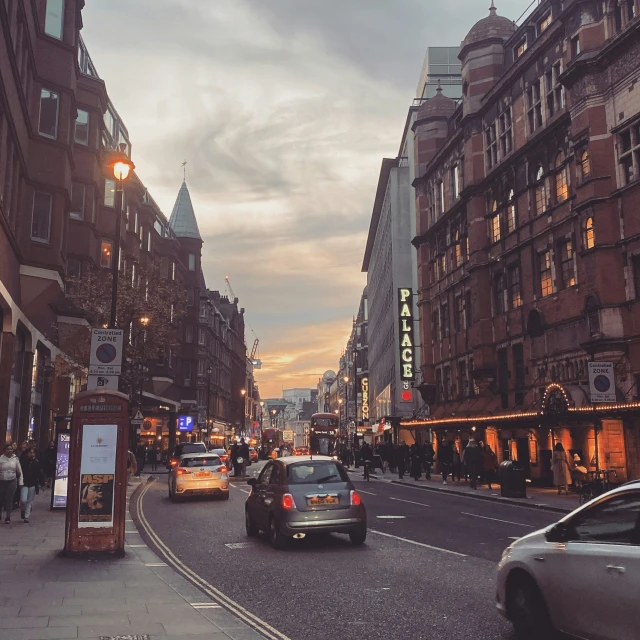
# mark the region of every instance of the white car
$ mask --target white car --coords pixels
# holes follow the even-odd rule
[[[516,541],[505,550],[498,568],[497,605],[498,611],[512,622],[519,640],[540,640],[553,637],[554,630],[584,640],[638,640],[640,636],[640,480],[613,490],[584,505],[550,527],[528,535]]]
[[[176,465],[170,469],[168,477],[168,495],[174,501],[181,497],[200,495],[206,495],[217,496],[225,500],[229,499],[229,481],[228,470],[218,455],[207,453],[192,453],[182,455]]]

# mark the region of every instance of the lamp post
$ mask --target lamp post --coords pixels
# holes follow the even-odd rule
[[[116,328],[118,283],[120,255],[120,247],[124,184],[135,166],[125,153],[126,144],[120,144],[118,152],[114,153],[110,164],[116,181],[116,229],[114,245],[114,249],[112,257],[112,278],[113,276],[110,322],[110,328]]]
[[[206,420],[206,427],[207,447],[210,447],[211,443],[210,430],[210,400],[211,380],[211,376],[213,369],[209,363],[207,370],[207,397]]]
[[[241,436],[244,437],[246,429],[245,430],[246,424],[245,426],[246,410],[246,389],[242,388],[240,392],[243,398],[242,415],[241,432]]]
[[[344,390],[345,416],[345,434],[348,433],[348,427],[349,411],[348,407],[349,403],[349,384],[350,380],[349,376],[344,375],[343,381],[345,385]],[[347,359],[347,367],[348,365],[348,357]]]

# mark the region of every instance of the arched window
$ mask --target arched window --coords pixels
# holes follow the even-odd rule
[[[557,156],[555,165],[556,169],[555,184],[556,182],[556,199],[558,203],[564,202],[568,197],[569,192],[568,189],[568,184],[567,167],[565,163],[564,165],[565,157],[561,151]]]
[[[516,215],[515,198],[513,189],[510,189],[508,193],[507,206],[507,232],[510,233],[514,231],[516,227]]]
[[[588,150],[584,150],[580,155],[580,159],[579,161],[581,172],[581,177],[583,181],[589,180],[590,174],[590,156]]]
[[[583,244],[585,250],[592,249],[595,245],[595,241],[594,220],[591,216],[586,219],[583,232]]]
[[[547,203],[545,182],[543,168],[539,166],[535,174],[536,183],[535,192],[535,203],[536,215],[541,215],[546,209]]]

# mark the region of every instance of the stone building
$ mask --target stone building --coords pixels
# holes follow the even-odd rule
[[[551,449],[558,440],[593,468],[615,469],[619,480],[640,476],[640,324],[640,219],[636,214],[640,197],[640,5],[638,0],[542,0],[518,28],[492,5],[489,15],[471,28],[461,47],[463,98],[457,103],[439,93],[421,106],[413,125],[416,160],[417,247],[420,288],[422,371],[433,417],[409,425],[431,429],[437,438],[455,439],[463,446],[471,435],[492,445],[501,459],[518,458],[536,480],[549,481]],[[611,362],[615,368],[616,401],[607,405],[590,403],[588,362]]]

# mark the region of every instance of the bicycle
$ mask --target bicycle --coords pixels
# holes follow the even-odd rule
[[[607,492],[611,489],[611,484],[610,475],[617,477],[617,472],[614,470],[601,470],[596,472],[590,471],[587,475],[590,479],[584,482],[580,490],[580,503],[581,505]]]

